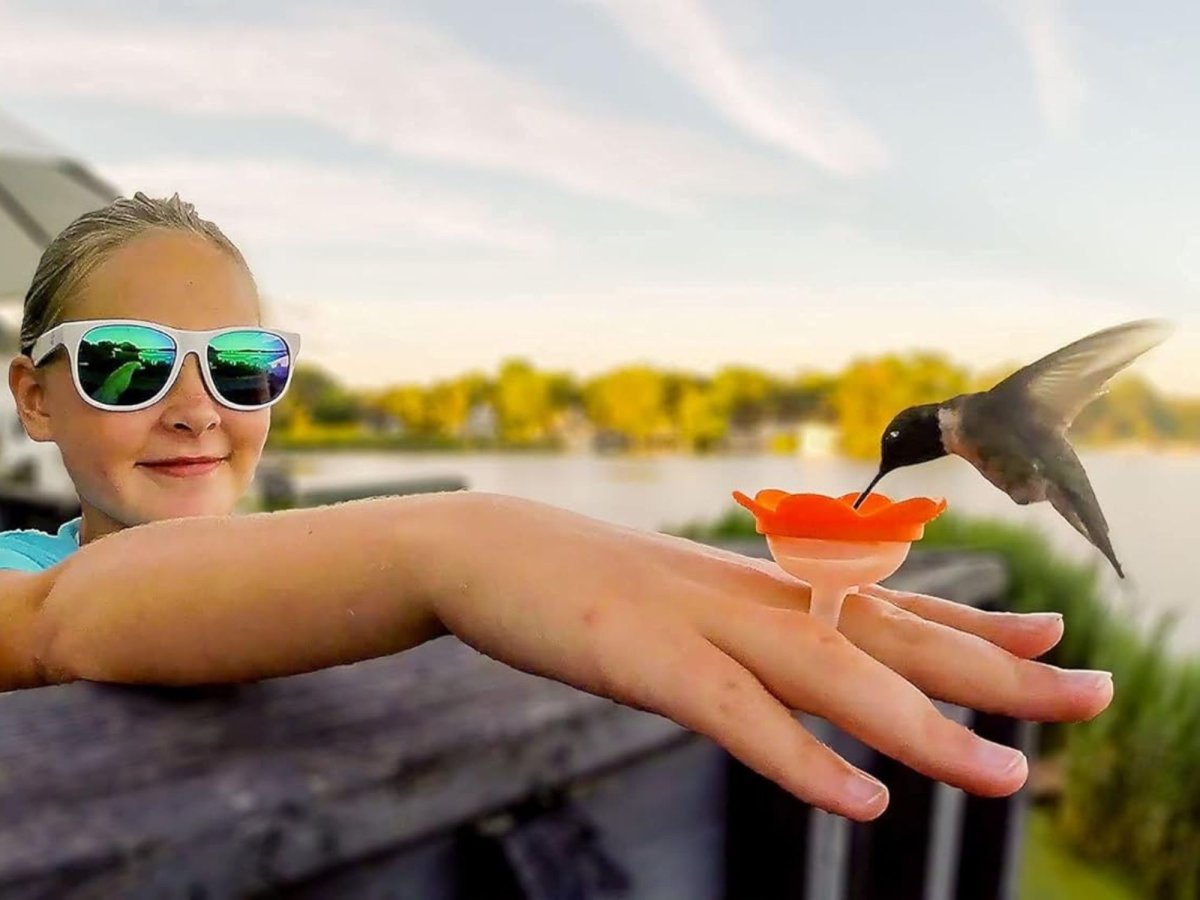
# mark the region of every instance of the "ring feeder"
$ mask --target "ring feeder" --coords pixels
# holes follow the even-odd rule
[[[845,596],[864,585],[873,584],[893,574],[907,558],[912,542],[923,538],[924,526],[946,508],[945,500],[920,497],[894,502],[884,494],[870,493],[857,510],[853,507],[858,495],[853,493],[838,497],[809,493],[794,494],[769,488],[758,492],[753,499],[739,491],[732,492],[736,501],[754,514],[758,533],[764,535],[773,558],[782,569],[811,586],[810,615],[837,627]]]

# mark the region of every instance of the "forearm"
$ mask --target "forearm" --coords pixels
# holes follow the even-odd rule
[[[446,633],[434,613],[433,594],[452,577],[445,552],[469,513],[471,494],[447,493],[381,499],[279,513],[169,520],[128,529],[85,546],[62,565],[38,613],[36,660],[47,681],[85,679],[170,684],[242,681],[301,672],[394,653]]]

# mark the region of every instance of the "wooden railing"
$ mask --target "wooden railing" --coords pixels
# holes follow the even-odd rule
[[[313,507],[360,499],[388,496],[464,490],[468,487],[466,480],[456,476],[438,476],[395,478],[384,481],[368,482],[342,481],[331,484],[314,486],[294,476],[286,466],[275,464],[264,464],[259,467],[255,481],[256,492],[262,509],[277,510],[298,507]]]
[[[645,898],[649,900],[721,898],[836,900],[843,898],[1011,898],[1026,792],[1004,799],[976,799],[897,765],[820,721],[806,721],[825,741],[890,784],[892,805],[879,821],[861,825],[812,809],[732,760],[721,748],[665,719],[506,667],[448,636],[395,656],[247,685],[196,689],[150,689],[83,683],[0,694],[0,898],[385,898]],[[995,605],[1005,593],[1005,570],[990,557],[915,553],[893,583],[978,605]],[[1011,720],[943,707],[989,738],[1030,749],[1031,728]],[[765,554],[753,541],[735,549]]]

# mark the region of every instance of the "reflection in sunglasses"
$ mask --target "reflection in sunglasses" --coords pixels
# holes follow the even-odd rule
[[[129,387],[134,375],[142,366],[140,362],[135,360],[122,365],[108,376],[95,394],[95,399],[100,402],[110,404],[115,404]]]

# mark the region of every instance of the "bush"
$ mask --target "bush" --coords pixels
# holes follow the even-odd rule
[[[1098,862],[1118,860],[1131,869],[1146,896],[1193,900],[1200,895],[1200,661],[1177,660],[1165,648],[1175,618],[1162,615],[1147,633],[1115,613],[1099,592],[1097,567],[1068,562],[1055,555],[1037,532],[1002,523],[945,518],[930,524],[924,545],[999,551],[1010,569],[1010,607],[1019,611],[1060,611],[1065,617],[1064,639],[1046,658],[1058,666],[1112,670],[1116,687],[1111,707],[1091,722],[1044,727],[1046,751],[1065,745],[1066,779],[1056,822],[1064,839],[1081,856]]]

